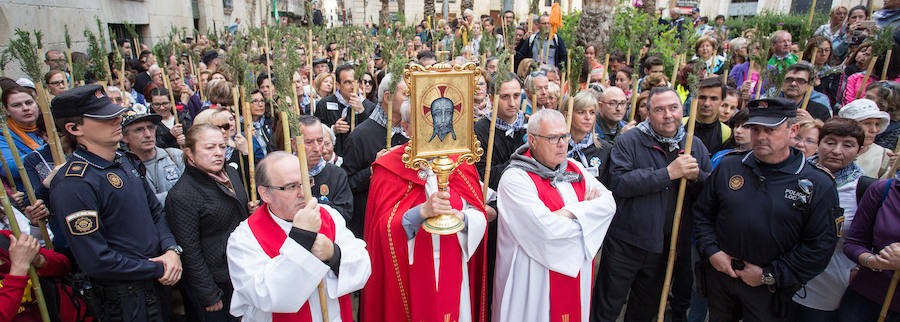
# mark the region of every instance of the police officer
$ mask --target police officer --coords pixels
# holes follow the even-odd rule
[[[696,245],[703,260],[697,288],[709,298],[710,321],[737,321],[743,313],[743,321],[784,321],[792,296],[803,284],[824,270],[836,244],[843,210],[839,206],[834,180],[827,170],[806,162],[801,151],[789,146],[790,138],[797,135],[796,110],[793,100],[775,98],[750,101],[750,119],[743,125],[751,128],[752,150],[732,153],[725,157],[707,180],[699,199],[694,205]]]
[[[167,296],[165,290],[181,278],[180,249],[169,229],[160,204],[144,179],[139,163],[133,156],[117,150],[122,136],[121,115],[126,109],[112,103],[100,85],[88,85],[72,89],[52,99],[51,108],[60,133],[78,145],[51,180],[49,205],[61,226],[74,258],[92,284],[94,291],[91,300],[96,300],[99,315],[103,321],[161,321],[167,319]]]

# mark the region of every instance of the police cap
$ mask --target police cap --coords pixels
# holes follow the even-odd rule
[[[797,107],[793,100],[782,98],[767,98],[755,100],[749,102],[749,119],[743,124],[748,125],[758,125],[768,127],[777,127],[788,119],[797,116]]]
[[[111,119],[116,117],[123,113],[127,108],[114,104],[106,94],[102,86],[94,84],[76,87],[62,93],[54,98],[51,102],[51,111],[56,118],[67,117],[82,116],[94,119]]]

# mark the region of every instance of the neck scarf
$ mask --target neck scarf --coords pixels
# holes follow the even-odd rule
[[[383,127],[387,128],[387,115],[385,110],[381,107],[380,102],[369,116],[370,120],[371,119]],[[392,133],[400,133],[407,137],[407,135],[401,126],[392,126]]]
[[[551,186],[555,187],[559,182],[568,183],[577,182],[583,180],[583,176],[579,173],[566,171],[567,167],[565,162],[554,169],[550,169],[531,157],[528,144],[526,143],[518,148],[512,156],[508,167],[521,169],[527,172],[535,174],[544,179],[549,179]],[[526,157],[526,151],[528,154]]]
[[[35,140],[26,133],[28,132],[34,132],[38,130],[36,125],[27,127],[19,124],[15,120],[10,117],[7,117],[7,123],[9,130],[16,134],[23,142],[27,146],[33,150],[39,149],[40,145]]]
[[[525,128],[525,118],[523,112],[519,111],[517,114],[516,119],[512,124],[507,123],[498,116],[496,120],[496,127],[497,129],[505,132],[506,136],[513,137],[514,132]],[[487,116],[488,118],[492,118],[492,110]]]
[[[666,145],[669,152],[677,151],[680,147],[680,143],[684,138],[686,134],[683,127],[679,126],[677,131],[675,135],[671,138],[662,136],[654,131],[650,125],[648,120],[645,120],[637,125],[636,128],[642,132],[650,136],[655,140],[662,144]]]
[[[309,175],[310,177],[314,177],[321,173],[324,168],[325,168],[326,162],[323,158],[320,158],[319,161],[313,168],[309,169]]]
[[[896,19],[900,16],[900,9],[882,9],[874,12],[872,16],[878,26],[885,26]]]
[[[836,186],[839,188],[851,182],[855,181],[864,175],[864,171],[859,167],[855,161],[852,162],[846,167],[832,174],[835,178]],[[819,155],[814,155],[808,159],[808,162],[815,164],[819,164]]]
[[[583,139],[578,142],[574,142],[573,138],[570,138],[568,143],[571,149],[567,154],[567,158],[573,158],[577,155],[583,165],[588,166],[587,159],[582,150],[588,147],[592,144],[593,132],[589,132]]]

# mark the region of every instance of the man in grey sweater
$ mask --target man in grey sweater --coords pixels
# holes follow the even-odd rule
[[[156,140],[155,131],[158,124],[161,120],[161,116],[154,114],[139,114],[129,110],[125,115],[122,122],[122,140],[130,151],[140,159],[146,171],[145,177],[160,203],[164,206],[167,193],[181,177],[185,167],[181,150],[173,148],[160,148],[156,146]],[[183,137],[178,139],[183,142]]]

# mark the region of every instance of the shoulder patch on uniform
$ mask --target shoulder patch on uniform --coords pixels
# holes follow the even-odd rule
[[[69,165],[66,170],[65,175],[67,177],[71,176],[74,177],[82,177],[88,165],[86,162],[78,161],[74,161],[69,163]]]
[[[66,222],[70,233],[74,236],[86,235],[96,231],[99,227],[99,219],[96,211],[90,210],[81,211],[75,212],[66,216]]]
[[[811,165],[815,168],[825,172],[833,181],[835,178],[831,171],[824,167],[819,164],[818,164],[811,162],[806,162],[810,165]]]
[[[117,189],[122,187],[123,186],[123,182],[121,178],[116,174],[112,172],[110,172],[106,174],[108,181],[113,187],[117,188]]]
[[[736,191],[742,188],[742,187],[744,183],[744,178],[740,175],[735,175],[730,178],[728,183],[730,189]]]

